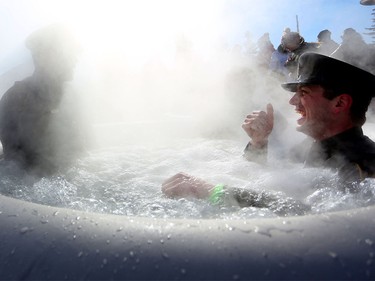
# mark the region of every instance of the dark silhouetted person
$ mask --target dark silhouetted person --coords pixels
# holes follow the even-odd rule
[[[271,58],[272,55],[275,50],[275,49],[269,37],[269,33],[265,33],[259,38],[257,43],[258,49],[256,57],[257,65],[259,67],[264,70],[268,69]]]
[[[329,30],[325,29],[318,33],[317,37],[319,44],[319,53],[326,55],[331,55],[339,46],[339,44],[333,40],[331,38],[331,33]]]
[[[285,49],[281,43],[276,50],[272,53],[270,63],[268,68],[272,71],[271,72],[284,81],[287,79],[288,71],[285,65],[286,62],[288,58],[289,53]]]
[[[287,62],[289,56],[289,52],[285,47],[282,42],[282,38],[286,36],[286,34],[290,33],[291,32],[290,28],[286,27],[283,31],[280,43],[274,52],[272,53],[269,66],[270,72],[272,74],[273,74],[282,81],[288,80],[289,71],[288,70],[286,66],[286,60]]]
[[[283,88],[294,93],[289,102],[301,116],[297,121],[297,130],[305,134],[315,141],[309,145],[305,144],[306,154],[299,160],[308,166],[329,168],[337,172],[340,179],[338,188],[344,188],[353,191],[361,187],[360,183],[364,178],[375,177],[375,143],[363,134],[362,127],[366,120],[366,113],[371,100],[375,95],[375,76],[361,69],[330,57],[315,53],[305,53],[299,58],[298,73],[298,79],[289,83],[282,84]],[[185,174],[179,173],[164,182],[162,186],[163,193],[171,198],[188,197],[207,199],[216,204],[236,204],[242,207],[265,207],[277,210],[278,202],[266,193],[257,193],[253,191],[227,187],[221,184],[215,185]],[[251,140],[245,148],[246,159],[254,159],[267,153],[268,138],[273,129],[274,117],[272,105],[268,103],[266,111],[257,111],[247,116],[242,126]],[[297,210],[304,210],[303,206]]]
[[[339,46],[331,55],[333,57],[346,62],[361,68],[374,74],[375,74],[374,59],[375,54],[373,49],[364,41],[360,33],[358,33],[354,28],[348,28],[344,30],[342,37],[342,42]]]
[[[32,76],[15,83],[2,97],[0,101],[0,138],[3,148],[4,159],[14,161],[29,172],[39,176],[48,175],[55,172],[62,166],[70,162],[83,148],[83,141],[79,136],[82,128],[79,128],[73,108],[74,101],[71,108],[59,108],[64,95],[66,82],[73,79],[73,71],[77,62],[77,58],[80,48],[72,34],[64,27],[58,24],[54,24],[36,31],[27,38],[26,45],[32,56],[35,68]]]
[[[318,52],[318,44],[314,43],[305,42],[304,38],[297,32],[284,32],[283,37],[282,35],[281,43],[285,50],[287,50],[289,53],[287,61],[286,60],[285,65],[289,72],[290,77],[293,79],[295,78],[297,69],[298,61],[299,57],[304,53],[309,52]]]

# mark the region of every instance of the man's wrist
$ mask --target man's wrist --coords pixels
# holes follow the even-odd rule
[[[223,203],[225,192],[225,185],[223,184],[217,184],[210,192],[208,199],[213,205],[218,205],[222,203]]]
[[[234,206],[238,206],[238,201],[237,203],[236,195],[237,189],[229,187],[223,184],[217,184],[212,190],[211,188],[210,194],[208,198],[208,200],[212,205],[223,206],[229,206],[227,207]]]
[[[268,141],[266,140],[267,141],[258,142],[254,142],[252,141],[248,142],[248,143],[244,150],[244,155],[243,155],[246,159],[250,161],[254,161],[260,163],[264,163],[267,161]]]
[[[267,147],[268,143],[268,139],[264,140],[261,140],[257,141],[251,140],[249,143],[249,148],[251,147],[257,149],[263,149]]]

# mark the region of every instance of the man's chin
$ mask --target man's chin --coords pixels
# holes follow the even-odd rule
[[[309,133],[309,131],[306,126],[305,127],[302,123],[302,125],[298,125],[296,128],[297,131],[303,133],[307,135],[311,135]]]
[[[314,139],[320,139],[324,130],[324,127],[322,128],[310,123],[310,124],[303,123],[305,124],[301,125],[300,125],[296,127],[296,130]]]

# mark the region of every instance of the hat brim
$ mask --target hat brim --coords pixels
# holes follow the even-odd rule
[[[296,81],[286,83],[282,83],[281,86],[286,90],[292,92],[296,92],[299,86],[306,85],[320,85],[327,84],[323,82],[323,79],[320,79],[316,77],[309,77],[311,78],[299,80],[301,79],[299,79]]]
[[[298,85],[300,85],[300,83],[299,83],[293,82],[295,83],[282,83],[281,85],[283,88],[284,89],[291,92],[296,92],[297,90]]]

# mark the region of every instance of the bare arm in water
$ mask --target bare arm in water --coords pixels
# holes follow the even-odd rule
[[[281,197],[266,191],[258,192],[252,190],[246,189],[228,187],[221,184],[215,185],[209,183],[203,180],[184,173],[178,173],[164,182],[162,185],[162,191],[168,198],[194,198],[206,200],[212,204],[222,206],[246,207],[267,208],[278,216],[299,215],[305,215],[310,209],[310,207],[292,198],[286,197]]]

